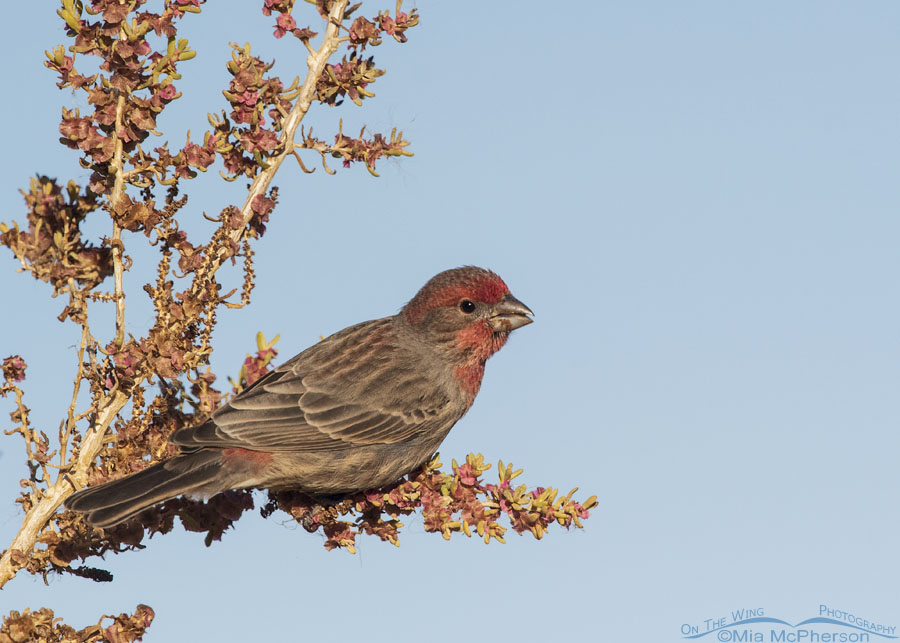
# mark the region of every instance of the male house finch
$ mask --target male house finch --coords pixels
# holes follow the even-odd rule
[[[501,277],[487,270],[470,266],[445,271],[433,277],[397,315],[355,324],[315,344],[254,383],[216,411],[203,424],[176,430],[169,439],[180,448],[178,455],[136,473],[74,494],[65,505],[86,515],[87,522],[100,528],[115,525],[162,501],[181,495],[209,497],[225,490],[247,488],[293,488],[315,495],[353,492],[390,484],[429,459],[456,422],[469,410],[480,387],[486,360],[504,345],[510,331],[532,322],[530,309],[512,295]]]

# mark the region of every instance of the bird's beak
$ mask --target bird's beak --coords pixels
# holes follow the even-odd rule
[[[488,320],[494,332],[508,332],[533,322],[530,316],[534,314],[526,305],[514,297],[510,294],[506,294],[502,300],[494,307],[491,315]]]

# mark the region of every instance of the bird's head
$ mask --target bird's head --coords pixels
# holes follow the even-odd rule
[[[432,278],[403,309],[400,314],[401,318],[446,359],[461,370],[461,374],[477,392],[485,361],[504,345],[511,331],[532,322],[532,311],[512,295],[504,281],[495,273],[478,267],[467,266],[442,272]]]

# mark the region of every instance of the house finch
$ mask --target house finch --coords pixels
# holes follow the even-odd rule
[[[429,459],[457,421],[469,410],[480,388],[486,360],[506,343],[510,331],[532,322],[530,309],[512,295],[498,274],[473,266],[444,271],[431,279],[397,315],[356,324],[322,340],[270,372],[214,412],[204,423],[175,431],[170,439],[179,449],[179,454],[135,474],[75,493],[66,503],[68,508],[85,513],[87,522],[100,528],[115,525],[162,501],[181,495],[209,497],[225,490],[247,488],[294,488],[313,495],[341,494],[379,487],[395,481]]]

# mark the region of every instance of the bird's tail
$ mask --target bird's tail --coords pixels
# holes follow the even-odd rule
[[[180,454],[129,476],[80,491],[71,496],[65,503],[67,508],[85,514],[86,521],[94,527],[110,527],[131,518],[152,505],[184,494],[209,496],[232,487],[223,478],[221,450],[215,449],[201,449],[193,452]]]

